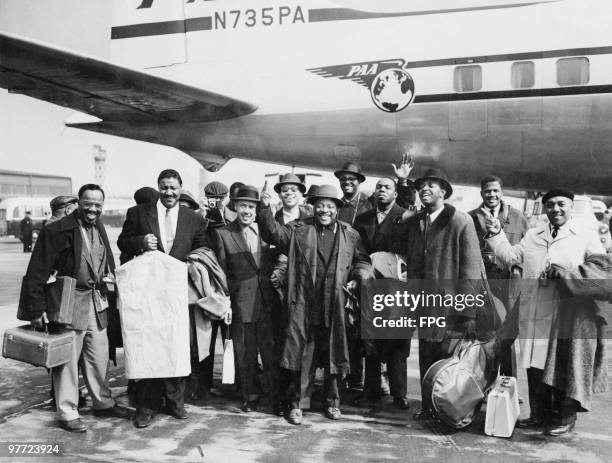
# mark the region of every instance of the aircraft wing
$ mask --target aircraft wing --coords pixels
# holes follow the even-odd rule
[[[12,93],[23,94],[86,113],[108,122],[206,122],[234,118],[251,113],[257,109],[255,105],[194,87],[158,77],[93,58],[12,35],[0,32],[0,87],[8,89]]]

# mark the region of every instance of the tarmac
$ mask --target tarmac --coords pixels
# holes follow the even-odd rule
[[[343,394],[342,417],[338,422],[326,419],[318,402],[313,399],[313,410],[305,412],[303,425],[295,426],[276,416],[265,406],[256,412],[246,414],[239,410],[239,397],[234,388],[220,385],[220,355],[215,362],[216,394],[209,400],[197,403],[187,403],[188,419],[183,421],[161,414],[148,429],[136,429],[130,420],[94,417],[90,400],[80,414],[90,428],[85,434],[71,434],[57,427],[49,394],[50,380],[47,370],[0,357],[0,462],[60,461],[65,462],[305,462],[377,462],[381,461],[422,462],[576,462],[603,463],[612,461],[612,392],[595,395],[592,412],[580,413],[575,431],[565,436],[555,438],[543,436],[540,431],[516,429],[510,438],[489,437],[484,434],[484,406],[472,425],[461,431],[452,430],[435,421],[421,422],[412,420],[412,414],[421,408],[417,348],[415,343],[408,361],[408,395],[410,410],[402,411],[393,407],[390,397],[386,396],[380,411],[350,405],[357,392]],[[31,255],[23,253],[19,241],[9,236],[0,239],[0,331],[23,324],[15,318],[20,285]],[[9,445],[24,442],[59,444],[62,455],[50,456],[9,454]],[[118,364],[109,369],[109,379],[113,395],[119,403],[128,406],[122,354],[120,350]],[[525,378],[519,375],[519,389],[523,397],[527,398]],[[522,404],[521,417],[528,416],[528,405]],[[110,229],[112,243],[118,231]]]

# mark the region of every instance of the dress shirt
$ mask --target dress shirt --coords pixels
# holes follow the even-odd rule
[[[167,208],[158,200],[156,204],[157,210],[159,230],[160,232],[161,245],[165,251],[170,252],[170,250],[166,250],[166,214]],[[170,216],[174,237],[176,237],[177,222],[178,218],[179,208],[178,200],[176,205],[170,209]]]

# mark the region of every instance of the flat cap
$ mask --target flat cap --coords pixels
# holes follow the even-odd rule
[[[57,196],[50,201],[50,207],[52,211],[55,211],[70,204],[78,202],[78,198],[76,196],[68,195],[61,195]]]
[[[218,181],[212,181],[206,185],[204,189],[204,193],[206,197],[223,197],[227,196],[228,192],[227,186],[222,183]]]

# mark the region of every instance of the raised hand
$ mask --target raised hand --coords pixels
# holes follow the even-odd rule
[[[414,167],[414,161],[413,157],[408,155],[407,153],[403,153],[402,158],[399,164],[399,167],[392,163],[393,168],[395,174],[398,179],[407,179],[411,172]]]

